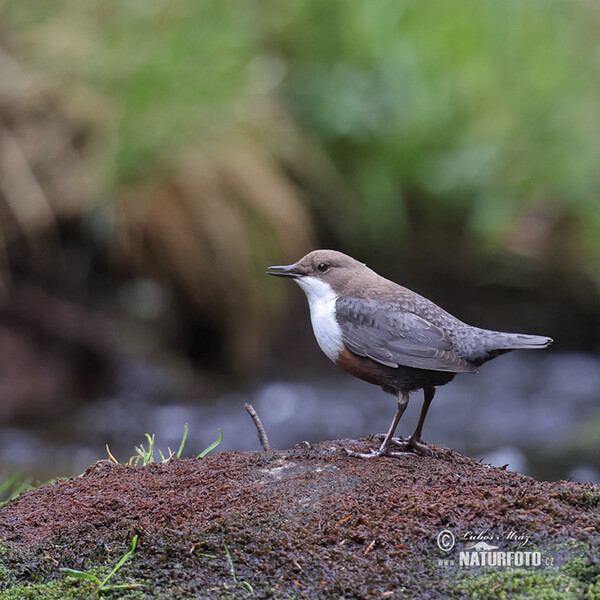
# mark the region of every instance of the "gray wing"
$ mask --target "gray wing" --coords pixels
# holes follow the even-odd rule
[[[444,331],[416,314],[404,311],[400,308],[393,310],[376,300],[366,300],[344,297],[336,300],[336,311],[337,319],[342,331],[343,342],[350,351],[357,355],[370,358],[384,365],[395,368],[400,365],[404,366],[438,371],[475,373],[477,369],[473,364],[459,356],[453,348],[451,340]]]

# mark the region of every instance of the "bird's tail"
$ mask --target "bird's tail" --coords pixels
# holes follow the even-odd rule
[[[499,350],[526,349],[540,349],[545,348],[553,342],[552,338],[543,336],[524,334],[518,334],[499,332],[491,332],[495,335],[489,341],[490,345]]]

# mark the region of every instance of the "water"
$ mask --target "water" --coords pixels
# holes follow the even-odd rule
[[[118,395],[83,405],[67,419],[32,428],[0,427],[0,478],[19,471],[41,479],[79,474],[95,461],[107,457],[105,444],[122,463],[135,453],[134,446],[147,443],[144,433],[155,433],[157,447],[165,452],[178,449],[186,422],[190,427],[184,455],[197,454],[216,439],[221,427],[224,439],[217,451],[260,449],[256,431],[243,405],[249,401],[260,415],[273,448],[285,449],[301,442],[348,437],[352,439],[387,430],[395,410],[395,399],[378,388],[337,371],[332,365],[331,378],[306,381],[271,380],[250,390],[222,393],[206,398],[186,397],[173,373],[139,364],[124,380]],[[485,461],[544,479],[572,478],[579,481],[600,481],[600,358],[588,355],[520,352],[503,356],[483,366],[479,375],[462,375],[438,390],[424,427],[424,439]],[[423,393],[414,392],[397,434],[410,435],[416,423]]]

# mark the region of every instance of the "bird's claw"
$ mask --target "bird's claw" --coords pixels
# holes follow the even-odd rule
[[[426,445],[419,441],[415,440],[412,437],[407,439],[399,438],[392,438],[388,446],[384,448],[383,445],[378,449],[373,449],[366,453],[361,453],[344,447],[344,449],[349,456],[359,458],[374,458],[383,456],[400,457],[420,455],[421,456],[434,456],[433,451]],[[376,439],[381,436],[373,436]]]
[[[411,437],[407,441],[403,440],[401,441],[394,438],[391,441],[391,446],[401,449],[402,452],[407,453],[411,453],[429,457],[434,456],[434,453],[428,446],[421,442],[416,440]]]
[[[344,449],[348,456],[352,457],[368,459],[369,458],[376,458],[376,457],[388,455],[390,453],[383,453],[379,450],[372,450],[368,453],[362,453],[346,448]]]

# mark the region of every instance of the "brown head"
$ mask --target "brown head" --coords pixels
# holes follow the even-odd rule
[[[276,276],[291,278],[295,280],[309,296],[309,290],[313,287],[321,288],[318,282],[326,283],[337,296],[352,295],[370,281],[379,279],[378,275],[364,264],[343,253],[333,250],[315,250],[306,255],[295,263],[290,265],[268,267],[267,273]]]

